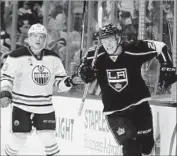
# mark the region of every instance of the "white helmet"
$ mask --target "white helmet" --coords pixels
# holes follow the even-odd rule
[[[41,24],[34,24],[29,28],[28,33],[28,41],[30,46],[32,46],[32,44],[30,43],[32,43],[30,39],[30,34],[35,33],[35,34],[38,33],[44,34],[46,37],[44,44],[42,48],[36,50],[36,51],[40,51],[45,47],[47,39],[47,31],[45,27]]]
[[[45,34],[47,37],[47,31],[45,27],[43,25],[39,24],[33,24],[28,31],[28,36],[32,33],[38,33]]]

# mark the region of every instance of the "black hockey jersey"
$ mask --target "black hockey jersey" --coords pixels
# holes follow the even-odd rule
[[[128,43],[124,41],[120,47],[123,52],[113,61],[110,57],[106,52],[103,46],[100,46],[95,66],[96,72],[96,77],[100,86],[102,95],[102,99],[104,106],[103,112],[106,114],[119,110],[120,111],[128,108],[133,105],[137,105],[141,103],[150,99],[150,93],[143,79],[141,74],[141,70],[142,64],[160,54],[162,49],[166,45],[162,42],[152,41],[142,41],[133,41]],[[83,62],[85,64],[89,64],[93,61],[94,52],[96,47],[91,47],[88,51]]]

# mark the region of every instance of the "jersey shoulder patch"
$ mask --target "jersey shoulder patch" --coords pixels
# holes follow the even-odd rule
[[[123,50],[126,51],[134,53],[139,53],[146,52],[155,51],[154,47],[155,49],[154,45],[151,44],[151,42],[149,42],[142,40],[136,40],[138,41],[125,42],[122,44]]]
[[[43,49],[44,51],[44,55],[47,56],[53,56],[59,58],[60,58],[58,54],[53,51],[52,51],[48,49]]]
[[[20,47],[10,53],[9,56],[17,58],[18,57],[26,56],[30,56],[31,55],[28,50],[27,47]]]

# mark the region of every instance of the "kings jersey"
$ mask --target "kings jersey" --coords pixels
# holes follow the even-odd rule
[[[161,51],[165,44],[161,42],[151,41],[133,41],[129,43],[125,42],[116,50],[122,50],[122,53],[117,57],[108,55],[105,50],[103,46],[100,46],[98,53],[96,62],[95,66],[96,72],[96,77],[100,86],[102,95],[102,100],[104,105],[104,109],[105,115],[115,111],[121,111],[126,109],[133,105],[137,105],[141,103],[150,99],[150,93],[141,75],[141,70],[142,64],[151,59],[157,56]],[[95,50],[96,47],[92,47],[87,52],[83,63],[88,64],[92,62]]]
[[[62,79],[66,77],[66,73],[64,68],[58,55],[53,52],[43,48],[41,55],[35,56],[29,47],[22,47],[12,52],[8,57],[1,71],[1,91],[5,90],[12,93],[12,101],[13,105],[22,109],[28,111],[36,113],[48,113],[54,111],[52,103],[52,98],[53,86],[58,84]]]

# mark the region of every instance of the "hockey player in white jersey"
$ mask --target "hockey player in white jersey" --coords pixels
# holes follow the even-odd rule
[[[25,143],[27,136],[32,130],[32,126],[36,128],[36,132],[40,139],[42,144],[43,144],[46,155],[50,156],[59,154],[59,148],[56,139],[55,129],[56,129],[55,111],[52,102],[52,98],[53,86],[58,87],[58,92],[67,91],[73,86],[72,78],[67,76],[64,68],[58,55],[51,51],[44,48],[46,43],[47,37],[47,30],[43,25],[39,24],[33,24],[28,31],[29,47],[22,47],[15,50],[9,55],[5,63],[2,68],[1,73],[1,107],[6,107],[12,102],[12,129],[11,138],[8,143],[5,147],[5,153],[8,155],[17,155]]]

